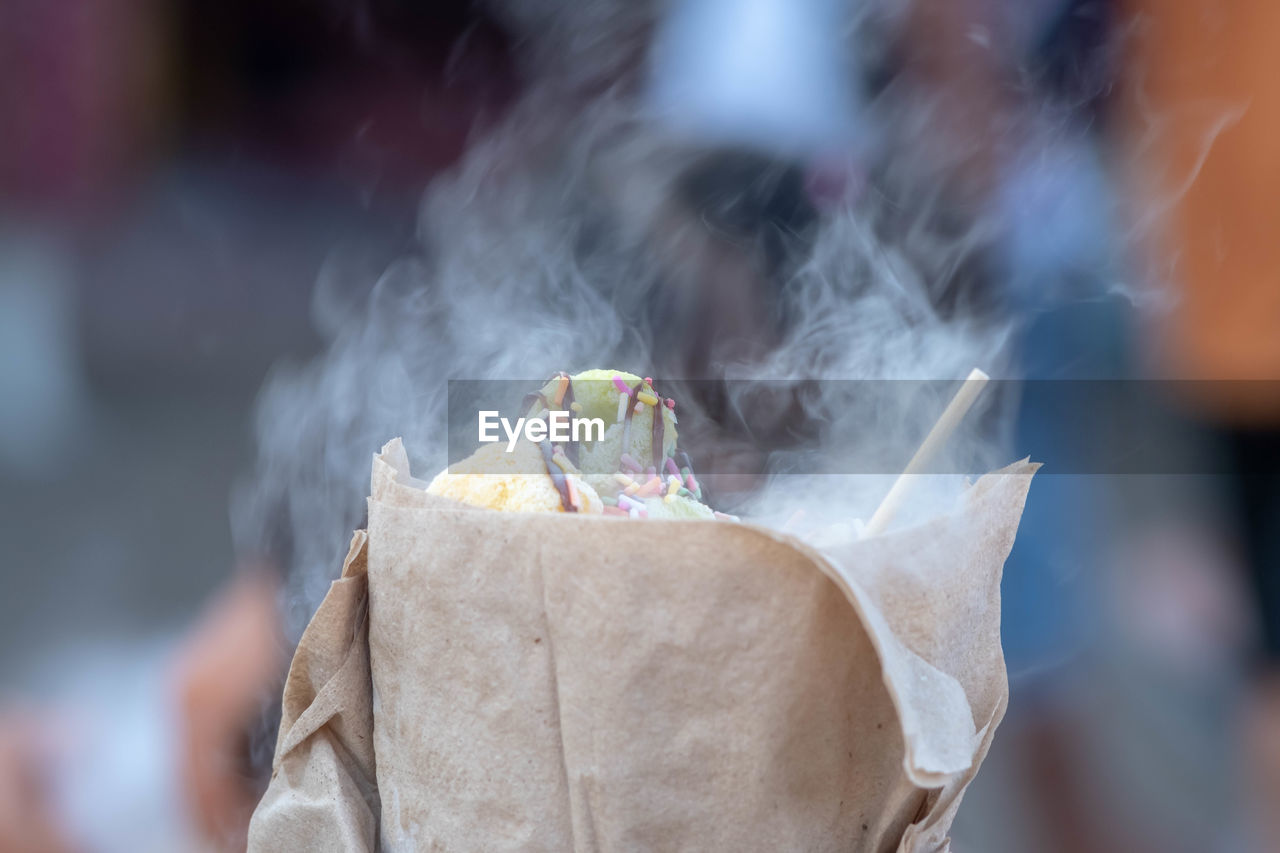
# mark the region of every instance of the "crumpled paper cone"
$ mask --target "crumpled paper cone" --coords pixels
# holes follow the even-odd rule
[[[946,851],[948,827],[1005,711],[1008,689],[999,639],[999,581],[1035,466],[1024,461],[978,480],[947,515],[823,556],[786,535],[744,524],[508,513],[474,509],[425,494],[396,439],[374,461],[368,532],[356,532],[342,572],[304,634],[289,674],[272,781],[250,824],[249,850],[719,850]]]

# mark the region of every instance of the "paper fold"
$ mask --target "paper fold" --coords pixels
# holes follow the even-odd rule
[[[379,802],[372,739],[373,720],[367,637],[366,533],[359,530],[354,536],[339,580],[335,581],[303,635],[289,671],[285,687],[281,721],[271,782],[250,823],[249,850],[323,850],[372,851],[376,849]]]

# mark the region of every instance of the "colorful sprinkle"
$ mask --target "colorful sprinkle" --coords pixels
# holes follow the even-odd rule
[[[671,457],[666,457],[663,469],[673,476],[680,477],[681,473],[675,462]]]
[[[674,410],[675,406],[675,402],[673,398],[666,398],[665,404],[668,409]]]
[[[680,480],[675,477],[669,477],[667,485],[667,498],[674,498],[681,486]]]
[[[629,510],[636,508],[643,508],[643,503],[624,494],[618,496],[617,505],[621,508]]]
[[[563,373],[559,375],[557,382],[557,389],[553,399],[556,407],[561,406],[567,389],[570,383],[569,377]]]
[[[615,375],[612,379],[613,383],[620,393],[629,397],[631,393],[631,389],[623,379],[621,376]]]
[[[658,477],[653,477],[643,484],[635,494],[640,497],[655,497],[661,493],[663,488],[662,482]]]
[[[630,398],[626,395],[620,395],[619,400],[618,408],[615,420],[617,422],[623,422],[627,409]]]
[[[642,391],[636,395],[638,400],[650,406],[657,406],[660,398],[648,392]]]
[[[552,461],[566,473],[572,473],[572,464],[562,452],[553,453]]]
[[[566,477],[565,480],[570,504],[577,511],[581,511],[581,504],[579,494],[575,485],[575,477]]]
[[[620,459],[620,463],[624,470],[630,471],[638,473],[642,471],[642,467],[635,458],[628,453],[622,453]]]
[[[614,479],[621,485],[625,487],[637,485],[631,477],[622,472],[616,472],[614,475]]]
[[[617,498],[606,496],[601,496],[601,500],[605,506],[617,506],[618,502]]]
[[[581,413],[583,410],[582,403],[575,401],[570,404],[569,408],[572,412],[577,413]]]

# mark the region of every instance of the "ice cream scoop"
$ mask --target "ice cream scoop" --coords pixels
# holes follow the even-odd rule
[[[662,398],[654,389],[651,380],[624,371],[593,369],[570,376],[562,374],[549,381],[534,397],[532,415],[548,409],[571,408],[576,417],[601,419],[606,425],[603,440],[582,443],[577,463],[586,475],[609,475],[621,468],[624,452],[645,466],[661,467],[663,458],[674,455],[677,444],[677,421],[672,400]]]
[[[428,485],[427,492],[474,506],[511,512],[564,512],[601,513],[604,506],[595,489],[585,482],[572,463],[553,458],[551,465],[559,469],[559,482],[552,474],[539,446],[521,439],[510,453],[503,444],[488,444],[470,456],[438,474]]]
[[[505,511],[599,513],[637,518],[710,519],[719,516],[702,502],[702,494],[687,455],[677,448],[675,402],[656,393],[652,380],[622,371],[593,369],[572,376],[561,372],[525,399],[531,419],[567,410],[576,418],[599,419],[605,424],[603,435],[594,441],[534,442],[521,438],[510,448],[500,443],[490,444],[436,476],[428,486],[428,492],[476,506]]]

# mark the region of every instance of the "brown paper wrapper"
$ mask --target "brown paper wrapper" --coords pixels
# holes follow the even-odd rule
[[[1024,461],[982,478],[965,492],[952,513],[824,556],[787,536],[747,524],[491,512],[428,496],[412,477],[399,439],[375,458],[367,532],[356,532],[342,572],[304,634],[289,673],[272,781],[250,824],[250,850],[519,850],[523,851],[686,850],[943,851],[959,799],[983,759],[1006,706],[1008,689],[999,639],[999,581],[1035,466]]]

